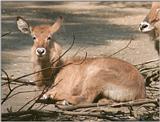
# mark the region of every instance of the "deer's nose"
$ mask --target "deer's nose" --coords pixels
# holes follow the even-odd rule
[[[150,24],[146,22],[141,22],[141,24],[139,26],[139,30],[142,31],[147,28],[148,28]]]
[[[36,53],[38,56],[42,56],[46,54],[46,49],[44,48],[38,48],[36,49]]]

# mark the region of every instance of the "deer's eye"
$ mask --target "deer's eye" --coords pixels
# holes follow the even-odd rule
[[[47,39],[47,40],[51,40],[51,39],[50,35]]]
[[[33,36],[33,40],[37,39],[35,38],[37,37]]]

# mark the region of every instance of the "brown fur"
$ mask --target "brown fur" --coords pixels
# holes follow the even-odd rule
[[[152,5],[150,12],[148,13],[145,19],[147,21],[152,25],[154,26],[154,27],[153,31],[149,33],[151,37],[152,40],[159,40],[160,34],[160,17],[158,11],[157,10],[158,8],[160,12],[160,2],[153,2]]]
[[[154,23],[158,21],[159,21],[160,17],[159,19],[158,13],[159,14],[157,10],[158,9],[160,8],[160,2],[153,2],[151,8],[149,12],[145,18],[144,20],[145,20],[150,23]]]
[[[151,40],[153,40],[155,44],[155,48],[159,54],[159,49],[160,35],[160,15],[159,17],[160,11],[160,2],[154,2],[153,1],[152,6],[149,12],[143,21],[145,21],[149,23],[153,28],[151,31],[147,32],[150,36]],[[159,8],[159,12],[158,10]]]
[[[56,25],[48,26],[39,26],[31,29],[31,35],[35,35],[36,39],[32,48],[32,57],[34,68],[34,72],[51,66],[56,67],[60,67],[56,69],[51,69],[45,70],[41,72],[36,74],[36,80],[38,80],[37,86],[41,87],[47,85],[58,84],[44,95],[49,96],[55,100],[59,101],[60,100],[66,100],[70,103],[74,104],[85,103],[89,103],[94,102],[96,98],[100,95],[105,98],[117,101],[126,101],[145,98],[145,88],[143,76],[139,72],[134,66],[122,60],[114,58],[88,58],[82,62],[83,59],[79,58],[73,58],[66,60],[60,60],[52,65],[53,61],[54,61],[60,56],[61,52],[61,47],[54,39],[50,42],[46,40],[49,34],[53,32],[54,28],[57,27],[56,30],[58,29],[59,25],[56,20]],[[35,52],[36,48],[40,46],[41,47],[45,47],[47,51],[46,55],[42,57],[38,57]],[[21,25],[21,21],[25,21],[24,19],[20,18],[17,20],[19,25],[20,23],[19,29],[23,31],[21,27],[26,26],[25,24]],[[54,78],[50,83],[49,80],[43,80],[49,78],[53,72]],[[63,67],[63,65],[70,64],[68,65]]]
[[[73,64],[67,66],[62,68],[58,74],[56,76],[55,83],[59,82],[57,86],[48,92],[47,95],[50,95],[53,99],[58,100],[66,100],[74,104],[90,102],[93,102],[98,95],[103,94],[103,97],[109,98],[114,100],[117,101],[126,101],[145,98],[145,91],[144,80],[143,78],[136,68],[130,64],[121,60],[114,58],[97,58],[91,59],[86,59],[84,63],[77,65],[76,64],[81,61],[79,60],[74,60],[72,59],[64,62],[64,64],[68,63],[69,62],[73,62]]]

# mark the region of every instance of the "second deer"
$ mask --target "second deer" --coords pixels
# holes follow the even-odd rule
[[[51,89],[44,95],[51,98],[56,101],[65,100],[72,104],[87,103],[95,102],[98,96],[102,96],[102,98],[109,99],[115,101],[128,101],[137,99],[141,99],[145,98],[145,89],[144,78],[140,73],[134,66],[127,62],[116,58],[104,58],[106,57],[98,58],[87,58],[82,64],[80,58],[73,58],[66,60],[59,59],[57,62],[53,64],[53,60],[54,62],[61,54],[62,48],[53,38],[54,33],[60,29],[63,19],[64,18],[60,17],[56,20],[54,24],[50,25],[43,25],[32,27],[26,20],[21,17],[17,17],[17,25],[19,30],[24,33],[29,34],[33,37],[34,41],[31,51],[34,70],[35,72],[39,70],[45,69],[47,67],[55,67],[55,69],[50,69],[44,70],[36,74],[36,78],[37,82],[37,86],[41,87],[42,86],[46,86],[49,84],[58,84],[53,88]],[[54,78],[51,83],[49,79],[54,70]],[[70,63],[71,64],[64,67],[60,66]]]
[[[152,40],[153,40],[155,44],[155,48],[157,51],[159,55],[159,50],[160,34],[160,18],[159,14],[160,8],[160,2],[154,2],[153,1],[152,6],[149,12],[142,22],[141,22],[139,26],[139,30],[144,33],[148,33],[150,35],[151,39]]]

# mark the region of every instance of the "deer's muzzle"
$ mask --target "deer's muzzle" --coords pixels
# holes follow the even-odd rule
[[[40,57],[46,54],[46,49],[42,47],[41,48],[37,48],[36,51],[37,56],[41,56]]]
[[[148,32],[154,29],[154,27],[152,25],[145,21],[141,22],[139,26],[139,30],[142,32]]]

